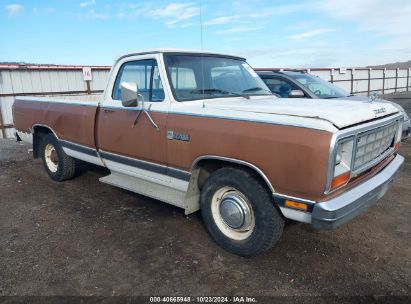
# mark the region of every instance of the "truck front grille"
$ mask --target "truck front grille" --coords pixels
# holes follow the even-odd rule
[[[398,126],[398,122],[372,130],[358,135],[354,161],[354,171],[360,170],[367,167],[371,163],[387,153],[393,148],[395,140],[395,136],[397,131]]]

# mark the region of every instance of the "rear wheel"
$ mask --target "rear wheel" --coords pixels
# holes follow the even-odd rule
[[[56,181],[62,181],[67,180],[73,178],[76,172],[76,166],[77,168],[76,160],[66,154],[63,150],[61,146],[58,141],[54,135],[50,133],[44,136],[41,147],[41,154],[44,166],[46,171],[51,178]]]
[[[271,196],[260,180],[254,175],[246,170],[235,168],[223,168],[216,171],[209,177],[204,186],[201,193],[201,209],[203,218],[208,230],[217,243],[227,250],[240,255],[247,256],[257,255],[262,253],[267,250],[280,239],[283,230],[284,220],[278,210],[273,204]]]

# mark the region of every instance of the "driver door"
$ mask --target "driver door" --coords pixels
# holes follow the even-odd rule
[[[147,180],[169,182],[171,178],[167,177],[166,132],[166,125],[169,102],[166,102],[156,56],[151,57],[137,60],[130,60],[122,63],[118,70],[117,76],[113,84],[111,96],[106,96],[104,103],[100,108],[98,116],[97,143],[100,155],[106,166],[112,171],[143,178]],[[139,102],[137,107],[123,107],[121,100],[121,82],[132,82],[137,83],[139,92]],[[153,122],[142,112],[143,101]]]

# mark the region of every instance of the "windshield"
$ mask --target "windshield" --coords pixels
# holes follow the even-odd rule
[[[318,97],[327,99],[328,98],[335,98],[346,97],[350,95],[350,94],[330,83],[321,79],[321,78],[308,74],[300,74],[296,75],[289,75],[313,93]]]
[[[264,83],[251,67],[243,60],[225,57],[221,57],[206,55],[166,55],[165,58],[171,87],[176,100],[183,101],[194,100],[206,98],[216,98],[232,96],[238,96],[246,98],[256,95],[273,95]]]

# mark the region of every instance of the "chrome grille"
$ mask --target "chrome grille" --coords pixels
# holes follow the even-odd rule
[[[388,152],[392,148],[397,130],[398,126],[397,122],[387,126],[381,127],[371,131],[363,133],[358,135],[357,140],[356,150],[354,162],[354,170],[358,170],[365,167],[372,162]]]

